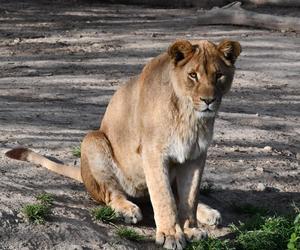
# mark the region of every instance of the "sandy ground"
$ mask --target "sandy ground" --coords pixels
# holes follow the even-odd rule
[[[131,76],[139,73],[146,62],[166,49],[171,42],[178,38],[197,39],[207,39],[217,42],[225,38],[241,41],[243,52],[237,63],[236,75],[231,93],[225,98],[216,124],[214,142],[210,149],[203,181],[213,186],[208,196],[201,197],[209,204],[221,210],[224,218],[223,229],[208,228],[211,234],[217,236],[226,234],[228,223],[246,219],[246,215],[236,213],[232,204],[251,204],[265,207],[277,213],[292,211],[291,201],[300,202],[299,136],[300,130],[300,91],[299,87],[300,67],[300,38],[297,34],[227,26],[199,26],[196,21],[196,10],[167,10],[115,5],[85,4],[59,2],[8,1],[0,0],[0,195],[0,249],[157,249],[153,242],[154,226],[150,204],[144,204],[143,209],[145,220],[134,228],[151,239],[143,243],[134,243],[117,237],[113,226],[91,221],[90,209],[97,206],[85,191],[83,185],[31,165],[5,158],[4,154],[8,149],[19,146],[27,146],[50,157],[54,157],[66,163],[79,166],[79,160],[70,153],[73,147],[78,145],[86,132],[98,128],[108,101],[118,86]],[[55,196],[54,211],[49,222],[44,225],[33,225],[26,222],[19,212],[23,205],[35,201],[35,195],[41,192],[49,192]]]

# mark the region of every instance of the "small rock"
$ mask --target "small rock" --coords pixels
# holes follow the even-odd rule
[[[258,183],[256,187],[256,191],[261,191],[261,192],[266,190],[266,186],[262,183]]]
[[[271,152],[272,151],[272,147],[268,146],[265,146],[263,149],[264,152]]]
[[[294,170],[298,169],[299,165],[299,163],[297,162],[291,162],[290,165],[291,169]]]
[[[235,147],[231,147],[233,148],[230,148],[230,152],[239,152],[239,149]]]
[[[21,42],[21,38],[17,38],[13,40],[13,44],[14,42],[16,44]]]
[[[70,245],[69,248],[71,250],[83,250],[82,246],[78,245]]]
[[[284,150],[283,153],[288,156],[293,156],[293,153],[292,152],[288,150]]]
[[[243,164],[244,162],[245,161],[241,159],[237,161],[240,163]]]
[[[300,160],[300,153],[297,153],[296,155],[296,159]]]
[[[56,249],[61,250],[65,249],[72,250],[82,250],[83,248],[82,246],[78,245],[72,245],[74,244],[70,245],[67,245],[63,243],[58,245],[57,244]]]
[[[263,173],[264,172],[264,168],[262,167],[257,167],[254,169],[258,172]]]

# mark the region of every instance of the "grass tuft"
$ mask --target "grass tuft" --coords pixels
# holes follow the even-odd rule
[[[51,204],[52,206],[54,200],[52,195],[47,193],[41,193],[36,196],[38,203],[26,204],[28,205],[23,206],[22,211],[22,212],[29,221],[38,224],[44,224],[46,220],[47,220],[51,213]]]
[[[256,214],[247,221],[238,225],[231,225],[231,228],[234,233],[234,239],[230,240],[225,240],[210,238],[189,244],[187,248],[189,250],[282,250],[280,249],[296,250],[300,250],[300,214],[298,214],[294,220],[287,216],[261,216],[260,214]]]
[[[73,146],[72,152],[73,156],[78,157],[82,156],[81,155],[81,147],[79,146],[75,146],[74,148]]]
[[[249,219],[244,222],[239,222],[239,224],[238,225],[232,224],[230,226],[232,232],[237,233],[241,233],[243,232],[256,230],[262,227],[262,224],[263,226],[265,218],[258,214],[254,216],[253,216]]]
[[[106,223],[115,221],[117,218],[117,216],[115,212],[112,208],[107,206],[102,206],[104,207],[99,207],[94,209],[91,211],[92,215],[95,220],[101,220],[101,221]]]
[[[295,212],[299,214],[296,217],[294,221],[293,231],[289,239],[288,246],[287,244],[288,250],[299,250],[300,248],[300,208],[295,205],[294,204]]]
[[[254,250],[258,249],[263,250],[267,250],[286,249],[288,242],[288,240],[292,232],[292,222],[289,218],[280,216],[274,217],[262,217],[255,221],[260,223],[251,223],[250,226],[246,223],[242,224],[239,228],[239,233],[235,240],[235,242],[237,249],[246,250]]]
[[[127,239],[133,241],[140,241],[145,239],[145,237],[134,230],[134,229],[126,227],[119,227],[116,232],[119,237],[122,238]]]
[[[23,207],[23,213],[27,218],[29,221],[38,224],[44,224],[45,220],[48,218],[51,213],[50,207],[48,205],[44,204],[28,204]]]
[[[48,205],[52,205],[54,200],[52,195],[47,193],[40,193],[42,194],[38,194],[36,197],[36,199],[42,203],[43,204]]]

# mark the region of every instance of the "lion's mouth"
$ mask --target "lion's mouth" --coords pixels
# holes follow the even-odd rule
[[[196,110],[197,112],[202,113],[214,113],[215,111],[211,109],[210,109],[207,107],[206,109],[202,109],[202,110],[198,108]]]
[[[214,111],[208,108],[199,112],[208,112],[213,113]]]

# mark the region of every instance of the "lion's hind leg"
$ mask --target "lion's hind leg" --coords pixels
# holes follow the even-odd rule
[[[142,215],[139,207],[128,200],[118,181],[118,180],[113,170],[113,161],[112,150],[109,142],[104,133],[100,131],[94,131],[87,134],[82,143],[81,148],[81,173],[83,181],[87,190],[95,200],[102,202],[114,209],[118,214],[124,218],[125,222],[130,223],[136,223],[142,219]]]
[[[199,223],[208,225],[213,226],[220,225],[222,221],[222,219],[221,215],[219,211],[210,207],[207,205],[202,203],[198,203],[197,212],[197,219]]]

